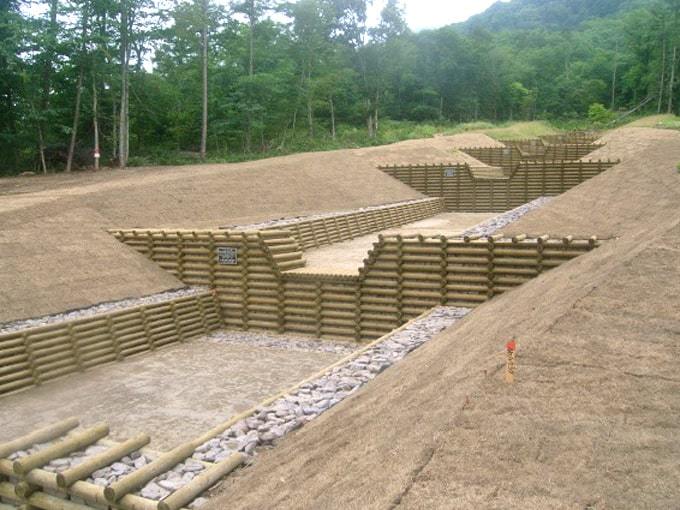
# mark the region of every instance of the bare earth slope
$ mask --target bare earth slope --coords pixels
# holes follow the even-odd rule
[[[604,193],[601,200],[571,192],[572,206],[562,197],[527,219],[544,231],[571,232],[570,218],[589,232],[579,215],[596,218],[596,231],[612,233],[617,239],[482,306],[358,392],[257,459],[254,465],[226,481],[210,509],[235,508],[504,508],[670,508],[680,500],[680,442],[680,377],[676,368],[680,359],[680,296],[680,174],[675,170],[677,147],[653,142],[632,156],[653,163],[618,167],[617,193]],[[513,386],[502,383],[503,345],[513,335],[518,339],[518,381]],[[623,213],[622,201],[635,211],[626,223],[615,212]],[[631,203],[627,197],[651,198],[643,204]],[[605,210],[614,211],[608,222]]]
[[[645,128],[624,128],[607,133],[602,139],[608,144],[590,155],[585,159],[621,159],[621,163],[604,173],[587,181],[552,200],[550,206],[533,211],[504,231],[508,233],[525,233],[562,235],[568,233],[576,235],[597,235],[602,238],[609,238],[620,234],[636,226],[656,224],[680,207],[677,165],[680,160],[680,132],[676,131]]]
[[[399,162],[433,162],[464,161],[467,157],[457,152],[455,148],[471,145],[494,145],[498,143],[485,135],[465,134],[412,141],[382,147],[303,154],[237,164],[152,168],[36,178],[0,179],[0,323],[88,306],[100,302],[140,296],[183,286],[180,282],[128,248],[118,244],[105,230],[111,228],[215,228],[219,226],[388,203],[423,197],[418,192],[377,170],[375,165]]]

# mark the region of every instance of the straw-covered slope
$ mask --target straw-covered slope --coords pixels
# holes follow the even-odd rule
[[[555,198],[548,207],[534,211],[507,229],[507,233],[547,233],[558,235],[569,233],[584,235],[596,234],[603,238],[614,237],[639,226],[654,226],[673,214],[678,215],[680,189],[676,165],[680,162],[680,131],[643,128],[623,128],[607,133],[602,140],[607,144],[584,159],[621,159],[621,164]]]
[[[467,157],[454,149],[469,145],[493,145],[498,143],[485,135],[464,134],[454,136],[410,141],[382,147],[303,154],[238,164],[135,169],[84,174],[0,180],[0,323],[87,306],[100,302],[144,295],[182,286],[180,282],[128,248],[120,245],[104,231],[110,228],[214,228],[227,225],[395,202],[423,197],[419,193],[376,169],[376,165],[397,162],[434,162],[463,161]]]
[[[526,219],[546,231],[564,232],[574,230],[592,231],[581,217],[593,218],[595,231],[610,233],[618,238],[484,305],[330,411],[255,460],[255,464],[226,481],[208,508],[423,508],[669,508],[680,502],[680,441],[680,377],[676,368],[680,359],[680,295],[674,282],[680,281],[680,174],[673,168],[679,159],[677,137],[668,142],[666,133],[651,132],[647,135],[667,142],[649,144],[632,157],[653,164],[625,164],[615,170],[617,193],[602,193],[594,178]],[[518,340],[518,378],[514,386],[503,383],[504,343],[513,336]],[[633,209],[629,222],[620,219],[627,207]]]

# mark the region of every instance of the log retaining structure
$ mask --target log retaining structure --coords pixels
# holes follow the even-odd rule
[[[306,250],[326,245],[349,240],[372,233],[425,219],[445,211],[443,201],[437,198],[427,198],[379,206],[369,207],[357,210],[338,213],[322,214],[309,217],[280,220],[238,227],[238,230],[266,231],[277,230],[289,231],[302,249]]]
[[[545,145],[539,140],[527,140],[523,141],[504,142],[507,147],[472,147],[459,149],[460,151],[473,157],[486,165],[502,167],[506,176],[511,175],[513,169],[517,167],[522,161],[548,161],[552,162],[580,160],[595,150],[605,145],[601,144],[573,144]]]
[[[167,471],[186,459],[203,440],[204,435],[163,454],[147,450],[149,435],[142,434],[121,443],[105,439],[110,431],[105,423],[83,430],[77,429],[79,422],[76,418],[69,418],[36,431],[8,443],[0,444],[0,504],[7,508],[36,508],[50,510],[118,509],[125,510],[180,510],[220,479],[240,465],[244,461],[245,455],[236,453],[219,462],[193,461],[201,465],[200,473],[161,502],[135,494],[136,490],[162,471]],[[87,477],[97,470],[114,462],[134,452],[143,452],[156,459],[106,488],[86,481]],[[105,447],[103,452],[88,456],[80,463],[59,473],[48,471],[42,468],[52,461],[66,458],[70,455],[95,444]],[[15,452],[24,451],[39,443],[50,443],[35,452],[13,460],[9,457]]]
[[[389,166],[381,166],[379,169],[424,194],[432,197],[443,198],[446,211],[477,212],[503,212],[531,201],[543,196],[556,196],[618,164],[618,161],[530,161],[522,160],[510,171],[503,170],[503,176],[476,175],[475,170],[466,164],[456,164]]]
[[[122,360],[131,356],[203,335],[222,327],[222,319],[212,293],[206,291],[164,302],[127,308],[67,321],[0,334],[0,395],[38,385],[59,377],[89,369],[99,365]]]
[[[154,260],[161,262],[179,276],[179,264],[185,264],[181,272],[187,284],[204,284],[212,280],[226,326],[233,328],[305,333],[325,338],[372,340],[385,334],[412,318],[437,305],[473,307],[598,246],[597,238],[573,239],[568,236],[561,239],[517,237],[511,239],[498,235],[481,238],[474,236],[463,238],[411,236],[380,236],[356,275],[308,274],[289,272],[301,263],[302,254],[291,231],[279,230],[257,231],[202,231],[170,232],[146,230],[116,230],[114,236]],[[221,246],[233,247],[238,255],[237,265],[221,265],[215,252]],[[279,257],[287,250],[291,254],[289,259]]]

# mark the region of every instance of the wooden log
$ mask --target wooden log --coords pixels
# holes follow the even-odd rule
[[[12,453],[20,450],[24,450],[35,444],[41,443],[52,440],[79,426],[79,419],[72,417],[42,428],[9,442],[0,445],[0,459],[7,457]]]
[[[104,489],[104,494],[107,501],[114,503],[134,491],[141,488],[152,479],[160,474],[169,470],[190,456],[196,448],[202,443],[191,442],[182,444],[172,450],[161,455],[157,459],[137,470],[121,478]]]
[[[202,472],[190,482],[167,497],[158,504],[158,510],[179,510],[217,482],[244,462],[245,455],[238,453],[234,453],[230,457]]]
[[[109,465],[115,461],[141,448],[150,442],[150,437],[146,434],[141,434],[118,445],[112,447],[100,454],[87,459],[83,462],[72,468],[61,473],[57,473],[57,486],[64,488],[68,487],[77,481],[87,477],[95,471]]]
[[[14,502],[19,502],[19,498],[15,492],[15,487],[12,483],[8,482],[0,482],[0,497]]]
[[[102,423],[81,432],[75,433],[65,439],[26,457],[14,461],[13,466],[14,473],[18,475],[23,475],[35,468],[41,467],[52,460],[69,454],[86,446],[90,445],[108,434],[109,430],[108,425]]]
[[[26,500],[29,506],[46,510],[92,510],[92,507],[54,496],[41,491],[37,491],[30,495]]]

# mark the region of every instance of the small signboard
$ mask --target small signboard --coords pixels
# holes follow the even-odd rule
[[[444,171],[444,176],[447,177],[455,177],[456,173],[456,170],[453,168],[446,168]]]
[[[236,247],[219,246],[217,249],[218,260],[218,264],[223,265],[238,265],[238,252]]]

